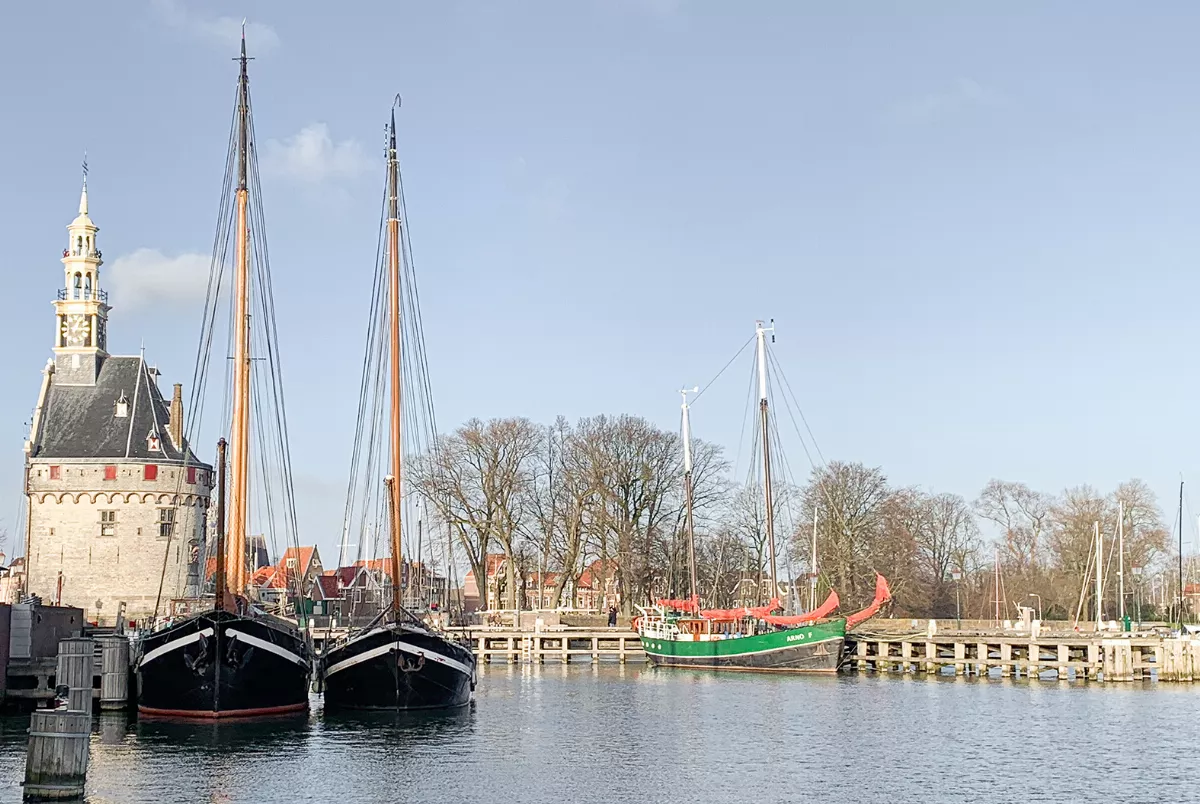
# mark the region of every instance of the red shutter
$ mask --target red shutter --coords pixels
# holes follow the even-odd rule
[[[117,476],[117,467],[114,465],[109,465],[104,467],[104,480],[115,480]]]
[[[152,464],[144,465],[144,480],[157,480],[157,465]]]
[[[49,467],[49,479],[54,480],[60,479],[60,466],[53,465]]]
[[[192,484],[196,484],[196,467],[187,467],[187,483]]]

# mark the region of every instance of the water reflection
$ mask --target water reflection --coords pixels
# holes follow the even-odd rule
[[[861,804],[862,800],[950,802],[1007,800],[1018,789],[1031,801],[1100,800],[1128,800],[1130,790],[1151,788],[1159,801],[1200,800],[1200,781],[1186,774],[1160,774],[1153,768],[1184,767],[1191,762],[1195,690],[1189,685],[1100,685],[992,677],[869,675],[806,677],[659,669],[644,665],[554,665],[482,666],[477,705],[448,713],[343,713],[323,711],[317,697],[309,714],[283,720],[207,723],[142,720],[120,713],[102,713],[95,722],[88,790],[89,804],[216,803],[297,804],[304,801],[507,802],[603,801],[608,804],[677,800],[691,802],[780,802],[806,799],[800,779],[818,768],[822,804]],[[0,719],[0,801],[19,800],[28,723],[28,717]],[[1122,763],[1132,739],[1154,763]],[[645,773],[647,758],[652,758],[654,774]],[[1071,737],[1087,733],[1086,745]]]

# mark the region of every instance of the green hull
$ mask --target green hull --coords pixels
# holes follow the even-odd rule
[[[641,634],[641,642],[650,661],[657,665],[714,669],[825,673],[835,673],[840,664],[845,634],[845,619],[839,619],[805,627],[782,630],[751,636],[703,640],[673,639]]]

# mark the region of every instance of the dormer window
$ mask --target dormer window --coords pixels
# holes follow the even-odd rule
[[[161,451],[161,440],[156,429],[152,429],[147,436],[147,443],[149,451]]]
[[[129,409],[129,403],[123,391],[115,404],[114,416],[116,417],[123,418],[128,417]]]

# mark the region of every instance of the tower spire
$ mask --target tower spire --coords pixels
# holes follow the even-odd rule
[[[82,185],[81,198],[78,212],[85,217],[88,213],[87,180],[88,168],[86,148],[83,155],[82,170]]]

